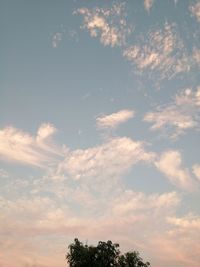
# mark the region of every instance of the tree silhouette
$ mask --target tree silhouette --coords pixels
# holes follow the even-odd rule
[[[73,243],[69,245],[69,250],[66,256],[67,261],[70,267],[146,267],[151,266],[149,262],[144,263],[138,252],[134,251],[123,254],[122,255],[119,249],[119,244],[112,243],[112,241],[102,242],[104,241],[99,241],[97,246],[88,246],[86,243],[85,245],[76,238]]]

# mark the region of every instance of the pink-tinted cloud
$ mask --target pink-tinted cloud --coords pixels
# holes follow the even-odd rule
[[[39,167],[43,168],[47,168],[57,162],[57,156],[62,156],[62,151],[56,147],[51,140],[52,135],[57,131],[54,126],[50,124],[42,124],[38,131],[37,136],[32,136],[29,134],[17,129],[13,127],[8,127],[0,130],[0,157],[4,160],[12,161]]]

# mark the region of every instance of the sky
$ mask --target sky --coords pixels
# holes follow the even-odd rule
[[[145,261],[150,261],[153,267],[199,267],[200,255],[200,79],[200,0],[129,0],[125,1],[83,0],[34,1],[26,0],[1,0],[0,5],[1,38],[0,57],[1,78],[0,83],[0,259],[0,267],[60,267],[67,266],[65,255],[69,244],[77,237],[85,243],[95,244],[100,240],[111,240],[120,244],[121,251],[138,250]]]

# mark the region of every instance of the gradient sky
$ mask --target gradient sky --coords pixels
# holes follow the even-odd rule
[[[66,267],[65,255],[68,245],[76,236],[85,243],[94,244],[100,240],[110,240],[120,243],[122,252],[132,249],[139,251],[144,259],[150,261],[153,267],[199,267],[200,257],[200,77],[200,0],[151,0],[109,1],[60,0],[56,1],[2,0],[0,4],[1,35],[0,124],[0,267]]]

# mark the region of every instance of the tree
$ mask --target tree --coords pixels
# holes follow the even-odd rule
[[[138,252],[134,251],[123,254],[122,255],[119,249],[119,244],[112,243],[112,241],[102,242],[104,241],[99,241],[97,246],[88,246],[86,243],[85,245],[76,238],[73,243],[68,246],[69,250],[66,256],[67,261],[70,267],[146,267],[151,266],[149,262],[144,263]]]

